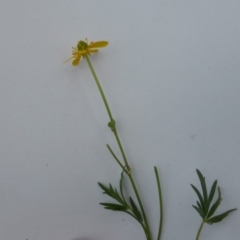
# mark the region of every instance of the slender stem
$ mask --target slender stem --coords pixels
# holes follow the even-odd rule
[[[126,166],[129,173],[131,172],[131,169],[128,163],[125,153],[120,140],[118,136],[118,134],[116,128],[114,132],[113,132],[115,136],[117,142],[122,155],[124,161]]]
[[[108,114],[110,119],[111,124],[112,123],[116,123],[115,122],[112,115],[111,111],[104,93],[100,83],[96,74],[89,58],[87,54],[85,56],[86,59],[92,74],[96,83],[102,98]],[[117,142],[120,150],[123,157],[123,159],[127,168],[129,172],[131,171],[125,154],[120,140],[117,133],[116,129],[114,127],[114,131],[113,131]]]
[[[108,114],[110,119],[110,123],[113,124],[114,124],[111,128],[113,132],[117,142],[118,146],[120,150],[125,164],[127,169],[127,174],[129,178],[131,183],[137,199],[142,213],[145,224],[145,228],[143,228],[147,238],[147,240],[151,240],[152,239],[148,222],[143,205],[139,194],[135,183],[133,177],[131,173],[131,169],[129,165],[123,148],[117,132],[116,127],[115,129],[115,122],[113,117],[109,106],[102,88],[100,83],[94,70],[90,60],[87,54],[84,56],[86,59],[90,69],[98,88],[102,98]],[[114,156],[113,153],[114,152],[110,151],[112,154]],[[111,149],[109,148],[108,148],[109,150]],[[116,159],[114,160],[118,159],[114,157]]]
[[[111,121],[115,121],[114,120],[112,116],[112,114],[107,101],[104,93],[99,81],[95,72],[92,65],[90,60],[87,54],[85,56],[86,59],[92,74],[96,83],[102,98],[108,114]]]
[[[196,240],[199,240],[199,237],[204,224],[205,223],[203,219],[202,221],[199,228],[196,238]]]
[[[160,214],[159,230],[158,233],[157,240],[160,240],[161,236],[162,229],[163,219],[163,205],[162,196],[161,187],[160,180],[157,168],[155,165],[154,168],[157,183],[158,191],[159,198]]]

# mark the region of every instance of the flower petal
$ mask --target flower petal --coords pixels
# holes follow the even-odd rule
[[[108,43],[107,41],[97,41],[99,42],[95,42],[93,43],[88,45],[88,48],[100,48],[105,47],[109,44]]]
[[[75,58],[79,55],[85,54],[87,51],[85,48],[84,50],[78,51],[78,50],[76,51],[72,51],[72,55],[76,57]]]
[[[75,59],[73,60],[72,64],[73,66],[77,66],[79,63],[82,55],[80,55]]]
[[[98,52],[98,49],[89,49],[90,54],[91,53],[95,53]]]

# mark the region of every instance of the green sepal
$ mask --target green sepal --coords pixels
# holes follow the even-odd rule
[[[77,49],[80,51],[87,48],[87,43],[86,42],[81,40],[82,41],[79,41],[77,45]]]

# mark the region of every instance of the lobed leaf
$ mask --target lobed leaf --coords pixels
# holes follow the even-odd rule
[[[216,223],[221,221],[231,212],[237,210],[236,208],[234,209],[229,210],[219,215],[212,217],[222,200],[221,195],[220,187],[217,188],[217,180],[214,181],[211,188],[210,192],[208,197],[206,184],[205,179],[200,171],[197,168],[197,173],[201,184],[202,190],[202,195],[200,192],[195,186],[191,184],[192,187],[196,193],[200,201],[201,202],[197,201],[197,206],[192,205],[193,207],[199,214],[203,219],[203,221],[209,224],[211,224]],[[218,190],[218,197],[214,204],[211,207],[209,211],[210,206],[215,194],[216,190],[216,187]]]

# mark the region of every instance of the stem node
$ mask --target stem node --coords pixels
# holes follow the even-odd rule
[[[112,120],[108,123],[108,127],[114,132],[116,132],[116,123],[114,119],[110,119]]]

